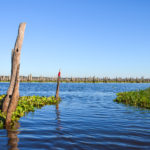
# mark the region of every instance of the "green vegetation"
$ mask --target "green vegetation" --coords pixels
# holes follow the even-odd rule
[[[48,105],[55,104],[59,103],[60,100],[56,100],[54,96],[50,97],[46,97],[42,96],[44,97],[36,96],[24,96],[19,98],[18,105],[15,112],[13,112],[11,126],[13,126],[15,122],[19,120],[20,118],[21,117],[25,115],[27,113],[32,111],[33,112],[34,112],[36,108],[41,108],[43,106]],[[6,128],[5,127],[6,114],[4,114],[0,109],[0,129]],[[0,95],[0,107],[2,104],[2,99],[6,96],[4,95]]]
[[[150,109],[150,88],[148,88],[144,90],[139,90],[135,91],[125,92],[117,93],[117,97],[114,101],[119,103],[123,103],[129,105],[139,107]]]

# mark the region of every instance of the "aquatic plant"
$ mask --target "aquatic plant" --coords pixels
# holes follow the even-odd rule
[[[129,92],[123,92],[117,93],[117,98],[113,101],[120,103],[122,103],[133,106],[141,107],[150,109],[150,88],[148,88],[144,90],[131,91]]]
[[[15,122],[19,120],[20,118],[21,117],[25,115],[27,113],[32,111],[33,112],[34,112],[36,108],[41,108],[42,106],[55,104],[59,103],[60,99],[56,100],[54,96],[50,97],[41,96],[43,97],[37,96],[22,96],[24,97],[20,97],[18,103],[17,107],[15,112],[13,112],[11,124],[11,126],[13,126]],[[0,110],[0,129],[6,128],[5,127],[6,114]],[[0,95],[0,107],[2,104],[2,99],[6,96],[4,95]]]

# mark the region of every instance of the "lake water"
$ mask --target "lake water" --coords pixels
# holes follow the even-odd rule
[[[60,96],[62,100],[60,104],[56,106],[55,105],[47,106],[37,110],[33,113],[30,113],[20,119],[17,125],[19,129],[13,130],[0,130],[0,150],[5,150],[9,149],[14,150],[20,149],[21,150],[47,150],[52,149],[61,150],[65,149],[72,150],[76,150],[80,149],[85,150],[125,150],[139,150],[150,150],[150,110],[141,109],[116,103],[112,100],[116,98],[116,93],[119,92],[134,90],[139,89],[144,89],[150,86],[150,84],[109,83],[101,83],[95,84],[89,83],[62,83],[60,86]],[[55,95],[56,83],[20,83],[20,95],[33,95],[48,96]],[[9,83],[0,83],[0,94],[6,93]]]

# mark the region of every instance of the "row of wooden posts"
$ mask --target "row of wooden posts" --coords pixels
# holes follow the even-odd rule
[[[2,112],[6,113],[7,114],[6,119],[6,126],[9,126],[11,121],[12,114],[16,109],[18,103],[19,97],[19,78],[20,62],[20,58],[21,50],[23,42],[25,29],[26,27],[26,23],[21,23],[19,26],[17,39],[16,40],[14,48],[12,51],[11,60],[11,76],[9,88],[8,87],[7,93],[3,100],[2,108]],[[60,98],[59,97],[59,87],[60,77],[60,73],[59,71],[57,82],[56,95],[56,99]]]

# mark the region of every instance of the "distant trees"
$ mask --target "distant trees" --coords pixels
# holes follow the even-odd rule
[[[66,78],[61,77],[60,81],[63,82],[86,82],[84,83],[89,82],[93,83],[102,82],[107,83],[111,82],[115,82],[120,83],[120,82],[129,83],[146,83],[150,82],[150,78],[143,78],[145,77],[137,78],[123,78],[119,77],[113,78],[105,77],[101,78],[95,77],[86,77],[82,78],[74,77],[64,77]],[[57,82],[57,77],[42,77],[44,76],[36,77],[32,76],[32,74],[31,74],[27,76],[20,76],[20,82],[35,82],[33,81],[40,82]],[[1,82],[5,81],[6,82],[10,81],[10,76],[0,76],[0,80]]]

